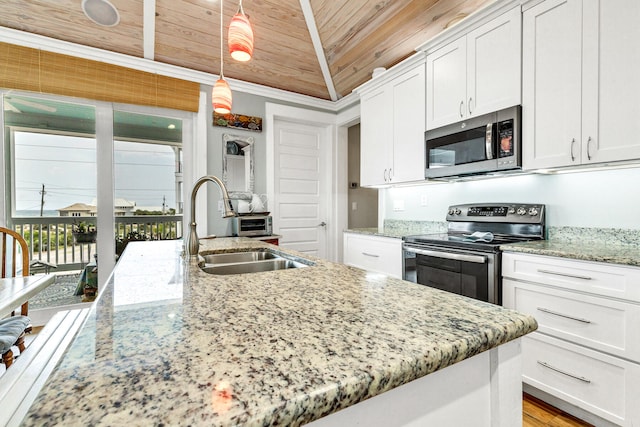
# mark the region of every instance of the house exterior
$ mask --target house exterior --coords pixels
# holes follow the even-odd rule
[[[91,217],[96,216],[96,206],[82,203],[75,203],[69,206],[59,209],[58,208],[59,216],[64,217]]]

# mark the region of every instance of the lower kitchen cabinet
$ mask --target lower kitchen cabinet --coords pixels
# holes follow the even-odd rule
[[[503,257],[503,306],[535,316],[539,326],[538,331],[523,337],[523,383],[616,425],[627,426],[640,425],[640,351],[640,337],[637,330],[640,325],[640,297],[637,293],[640,276],[640,268],[535,255],[504,252]]]
[[[393,238],[361,234],[357,233],[344,233],[344,263],[352,266],[402,279],[402,240],[398,238]]]

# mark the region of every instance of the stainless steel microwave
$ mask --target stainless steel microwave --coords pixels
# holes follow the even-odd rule
[[[435,178],[462,176],[520,169],[521,165],[521,105],[512,107],[431,130],[425,132],[426,156],[425,178]]]
[[[232,218],[232,230],[233,236],[244,236],[248,237],[255,236],[267,236],[272,235],[272,217],[269,215],[248,215],[244,216],[237,216]]]

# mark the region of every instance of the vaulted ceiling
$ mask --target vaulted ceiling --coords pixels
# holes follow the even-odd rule
[[[329,100],[336,100],[349,94],[355,88],[370,79],[372,70],[377,67],[389,68],[414,53],[416,47],[425,42],[459,19],[495,0],[243,0],[243,7],[253,26],[255,37],[254,57],[250,62],[240,63],[231,59],[226,48],[226,29],[238,6],[237,1],[227,0],[224,4],[225,43],[224,72],[226,77]],[[95,24],[84,15],[80,0],[2,0],[1,26],[200,71],[217,75],[220,71],[220,0],[109,0],[119,10],[120,22],[116,27],[105,27]]]

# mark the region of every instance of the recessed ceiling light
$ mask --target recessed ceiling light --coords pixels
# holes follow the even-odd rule
[[[82,9],[84,13],[90,20],[99,25],[110,27],[117,25],[121,19],[117,8],[107,0],[82,0]]]

